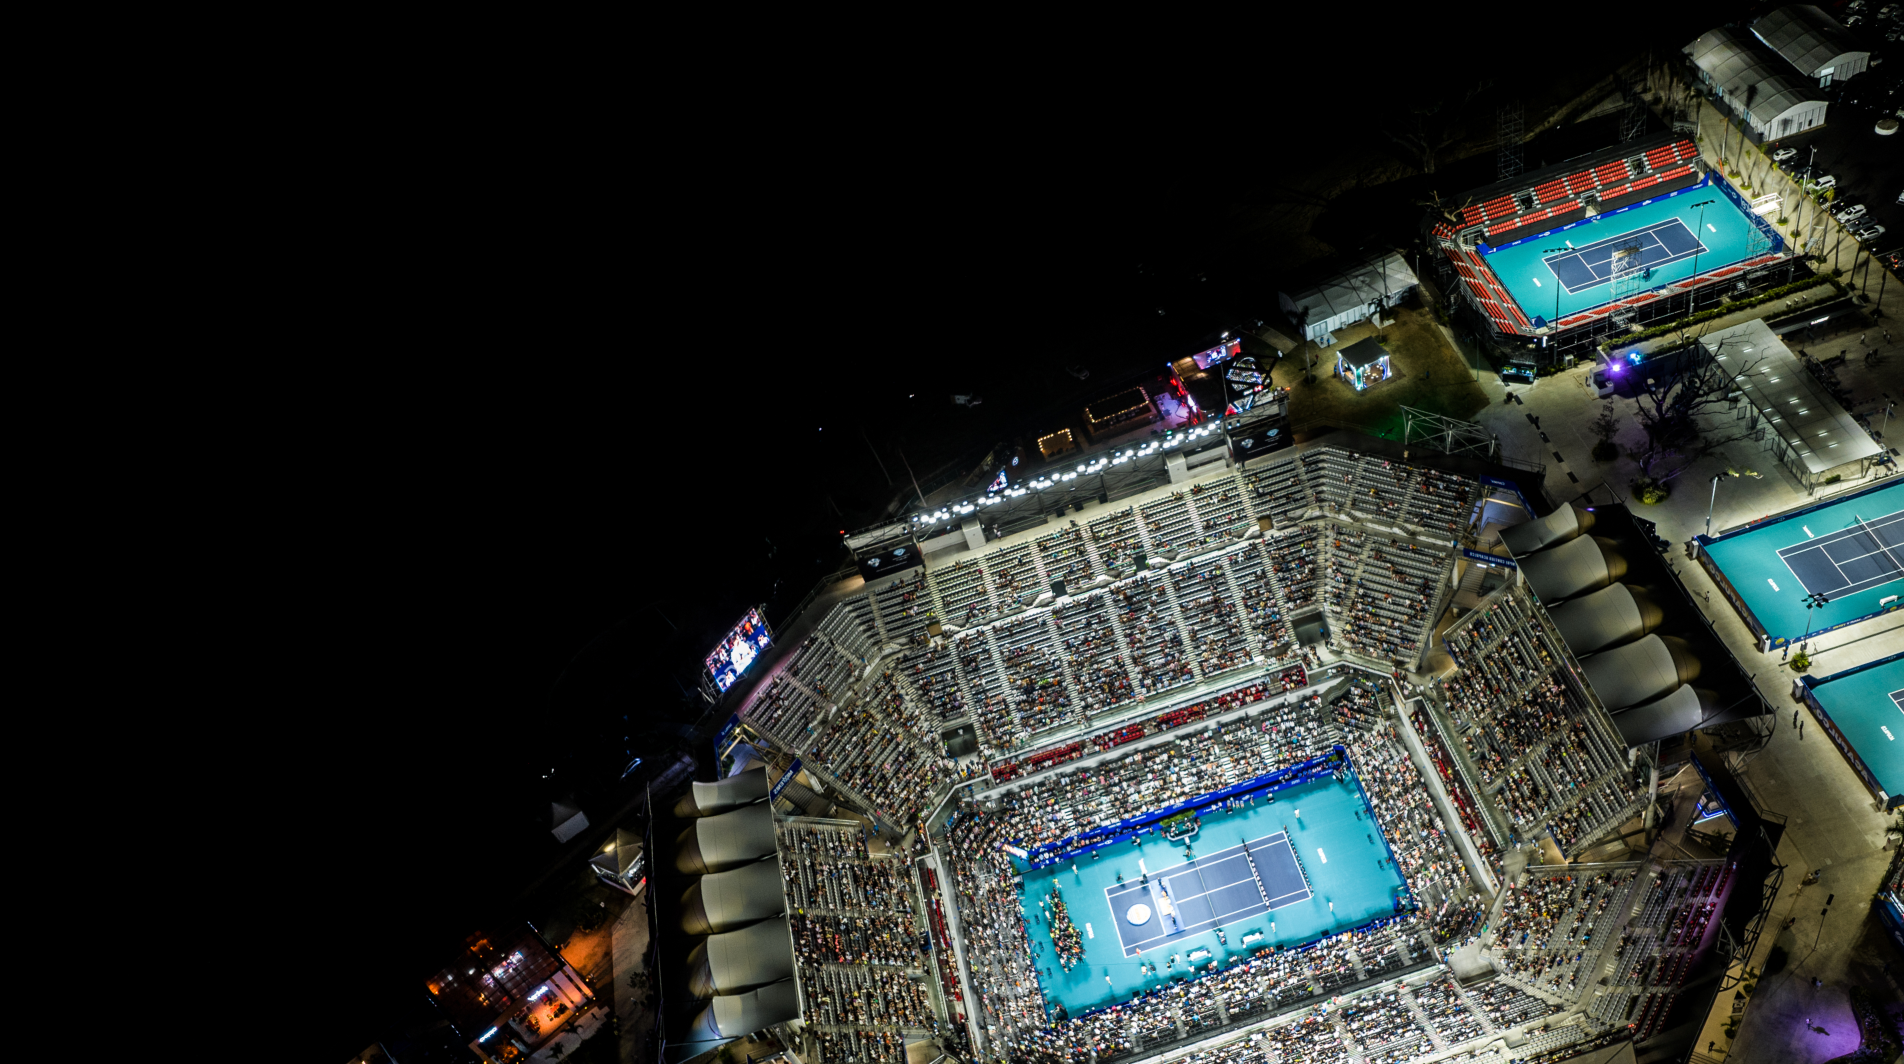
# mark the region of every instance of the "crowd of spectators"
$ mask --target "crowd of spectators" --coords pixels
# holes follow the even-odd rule
[[[872,855],[859,828],[781,822],[776,831],[789,923],[801,985],[807,1004],[807,1031],[825,1047],[866,1054],[859,1059],[904,1061],[903,1032],[940,1029],[929,997],[921,949],[924,910],[906,860]]]

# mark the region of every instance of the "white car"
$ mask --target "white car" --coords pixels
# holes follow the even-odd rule
[[[1869,242],[1881,236],[1887,231],[1883,225],[1873,225],[1857,230],[1851,234],[1862,242]]]
[[[1772,158],[1774,162],[1783,162],[1794,157],[1798,154],[1797,149],[1788,147],[1777,150],[1773,153]]]
[[[1820,190],[1825,190],[1835,188],[1836,184],[1835,176],[1829,175],[1825,175],[1818,178],[1811,183],[1811,187]]]
[[[1854,220],[1862,217],[1868,213],[1867,207],[1863,204],[1848,204],[1832,212],[1833,216],[1843,224],[1849,224]]]

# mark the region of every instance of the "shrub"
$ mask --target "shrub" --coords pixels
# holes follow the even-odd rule
[[[1594,445],[1591,451],[1592,458],[1596,461],[1601,462],[1611,461],[1617,458],[1619,454],[1619,450],[1616,444],[1608,440],[1602,440]]]
[[[1641,478],[1635,480],[1632,485],[1635,496],[1642,504],[1653,505],[1663,501],[1670,496],[1670,491],[1666,484]]]
[[[1828,485],[1837,483],[1842,480],[1842,475],[1838,474],[1833,474],[1825,479],[1823,483]]]
[[[1810,667],[1811,662],[1807,653],[1800,651],[1792,657],[1789,664],[1794,671],[1803,672]]]

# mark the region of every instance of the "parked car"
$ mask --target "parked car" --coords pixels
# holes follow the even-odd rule
[[[1861,242],[1870,242],[1883,235],[1886,231],[1885,226],[1875,224],[1854,231],[1852,235]]]
[[[1823,175],[1812,182],[1811,184],[1814,189],[1821,190],[1828,190],[1836,187],[1836,180],[1834,175]]]
[[[1518,381],[1530,384],[1534,383],[1537,378],[1536,367],[1530,364],[1511,362],[1501,368],[1498,375],[1503,383]]]
[[[1869,212],[1865,204],[1858,204],[1847,204],[1836,208],[1830,213],[1841,223],[1848,224],[1854,220],[1864,216]]]
[[[1794,157],[1798,154],[1797,149],[1788,147],[1780,149],[1774,152],[1772,156],[1773,162],[1783,162]]]

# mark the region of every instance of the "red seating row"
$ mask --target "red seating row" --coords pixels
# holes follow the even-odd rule
[[[1512,195],[1497,197],[1479,206],[1470,205],[1461,209],[1461,226],[1466,227],[1491,223],[1487,236],[1508,231],[1552,215],[1552,201],[1564,197],[1574,198],[1597,189],[1602,198],[1611,198],[1662,180],[1671,180],[1691,170],[1690,166],[1675,166],[1697,156],[1697,147],[1688,139],[1647,151],[1643,157],[1651,174],[1634,183],[1626,160],[1616,160],[1589,171],[1584,171],[1546,182],[1531,190],[1539,210],[1523,217]],[[1576,204],[1567,203],[1560,210],[1572,209]]]

